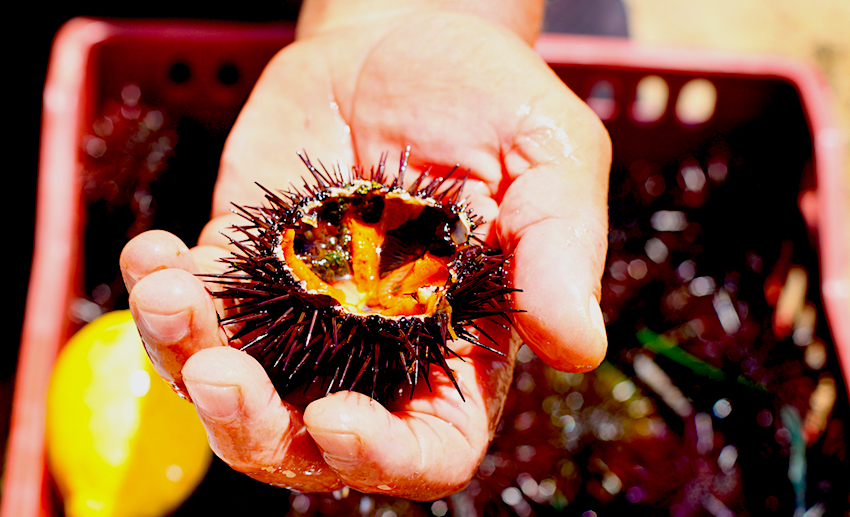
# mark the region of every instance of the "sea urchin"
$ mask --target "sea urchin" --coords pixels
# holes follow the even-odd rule
[[[427,382],[431,365],[439,366],[461,391],[445,359],[454,354],[448,342],[459,337],[498,354],[502,353],[481,342],[484,338],[497,345],[480,327],[481,319],[501,319],[501,327],[511,324],[504,296],[517,290],[505,285],[506,256],[487,246],[472,233],[481,222],[461,196],[467,177],[450,179],[459,168],[431,177],[427,169],[406,187],[404,183],[410,148],[402,153],[397,176],[390,178],[386,172],[386,155],[368,172],[357,166],[344,173],[339,167],[317,169],[304,154],[299,155],[316,182],[276,193],[264,189],[266,206],[234,208],[248,223],[234,228],[238,237],[229,239],[238,250],[223,261],[230,266],[225,273],[207,276],[207,281],[219,284],[212,294],[231,303],[221,325],[232,330],[231,344],[252,355],[263,365],[281,395],[319,383],[326,392],[354,389],[382,402],[392,398],[394,390],[406,383],[413,389],[421,377]]]

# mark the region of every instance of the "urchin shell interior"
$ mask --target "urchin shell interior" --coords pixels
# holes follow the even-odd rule
[[[442,368],[463,396],[446,359],[454,354],[448,343],[458,337],[500,354],[481,339],[497,345],[479,326],[481,319],[496,319],[504,328],[511,323],[504,296],[516,290],[505,285],[506,256],[484,244],[472,233],[481,222],[461,197],[466,177],[454,177],[460,168],[432,177],[427,170],[405,186],[405,176],[410,149],[402,153],[397,176],[390,178],[386,171],[386,155],[368,172],[358,166],[344,172],[338,167],[317,169],[304,154],[300,155],[315,181],[277,193],[264,188],[266,205],[257,207],[233,207],[247,222],[233,228],[237,236],[227,236],[238,250],[224,261],[230,266],[226,273],[208,276],[206,281],[220,284],[212,295],[231,301],[222,325],[231,330],[231,343],[259,359],[281,395],[319,382],[326,392],[355,389],[383,403],[405,382],[413,389],[421,378],[427,381],[432,364]]]

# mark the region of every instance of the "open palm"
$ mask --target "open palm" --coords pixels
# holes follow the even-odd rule
[[[415,16],[387,16],[366,27],[343,27],[297,41],[278,54],[265,70],[228,139],[216,188],[211,219],[192,252],[174,237],[159,231],[143,234],[127,245],[120,261],[131,296],[131,307],[152,361],[161,375],[195,403],[215,452],[236,469],[263,481],[304,491],[327,491],[343,486],[428,501],[460,490],[472,477],[492,438],[512,376],[513,360],[520,338],[550,365],[561,370],[582,371],[595,367],[605,354],[606,341],[598,297],[607,239],[606,204],[610,143],[598,119],[560,81],[523,41],[505,28],[470,15],[434,12]],[[413,397],[381,405],[356,392],[341,392],[309,402],[279,397],[259,363],[230,346],[218,325],[216,305],[194,273],[222,271],[218,258],[229,255],[228,240],[220,234],[241,220],[228,212],[231,204],[259,206],[264,198],[255,181],[270,189],[286,189],[290,181],[299,182],[305,171],[295,153],[303,149],[326,163],[373,165],[385,151],[396,156],[407,144],[412,147],[411,168],[462,166],[471,170],[465,191],[476,212],[490,222],[479,229],[490,243],[513,255],[509,280],[522,291],[512,296],[518,337],[497,327],[493,331],[506,358],[461,341],[452,346],[463,359],[448,359],[465,398],[464,402],[444,372],[432,369],[429,389],[421,382]]]

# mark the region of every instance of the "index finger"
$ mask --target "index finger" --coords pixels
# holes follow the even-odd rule
[[[182,378],[181,370],[186,360],[199,349],[226,344],[226,337],[219,326],[216,307],[206,288],[196,274],[216,267],[214,261],[217,253],[224,254],[225,250],[209,246],[190,251],[180,239],[169,233],[161,231],[150,231],[137,236],[125,246],[120,259],[121,270],[130,294],[130,308],[149,357],[156,371],[181,395],[188,397]]]

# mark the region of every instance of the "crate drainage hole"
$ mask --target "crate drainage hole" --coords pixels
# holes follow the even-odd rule
[[[218,78],[221,83],[225,85],[230,86],[234,85],[238,82],[239,78],[239,72],[237,68],[232,64],[223,64],[219,70],[218,74]]]
[[[191,72],[189,66],[182,62],[176,62],[171,68],[169,72],[169,77],[174,83],[181,84],[187,82],[191,77]]]

